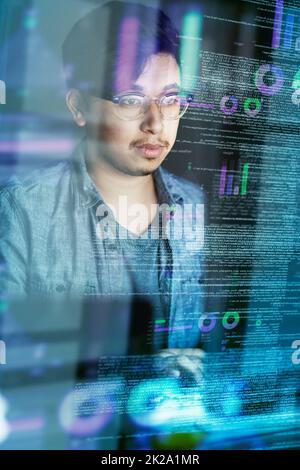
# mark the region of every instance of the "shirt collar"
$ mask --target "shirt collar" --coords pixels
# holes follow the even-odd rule
[[[73,153],[72,163],[73,167],[73,176],[74,186],[79,190],[76,191],[78,199],[77,200],[80,206],[88,208],[100,203],[104,203],[102,198],[87,170],[85,155],[86,157],[86,138],[84,138],[75,149]],[[158,204],[164,204],[173,205],[178,203],[182,204],[182,198],[177,194],[172,191],[172,185],[169,185],[167,179],[165,169],[164,171],[160,166],[153,174],[156,189],[158,197]]]
[[[97,203],[103,202],[102,198],[87,170],[86,162],[85,158],[86,152],[86,138],[84,138],[78,145],[75,149],[72,156],[73,174],[74,187],[78,202],[81,207],[86,207],[86,208],[94,206]]]

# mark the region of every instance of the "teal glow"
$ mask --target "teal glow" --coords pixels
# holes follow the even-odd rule
[[[300,88],[300,68],[296,74],[295,73],[294,79],[292,84],[292,88],[295,89],[295,90]]]
[[[172,378],[171,379],[163,378],[144,381],[134,387],[129,397],[127,411],[133,422],[135,422],[143,426],[160,426],[166,423],[176,412],[178,405],[178,397],[180,393],[177,380]]]
[[[193,89],[199,72],[200,52],[201,48],[200,45],[202,29],[202,13],[195,11],[189,11],[183,16],[181,31],[180,59],[182,72],[182,85],[184,89]]]
[[[170,429],[181,425],[192,426],[196,423],[202,423],[206,422],[206,413],[201,398],[201,391],[197,389],[182,388],[176,378],[165,378],[151,379],[141,382],[132,389],[127,404],[127,412],[133,422],[145,427],[164,428]]]
[[[8,308],[8,302],[5,300],[0,300],[0,314],[6,312]]]
[[[37,26],[38,21],[37,20],[37,15],[35,10],[29,10],[26,15],[24,19],[24,27],[29,30],[35,29]]]

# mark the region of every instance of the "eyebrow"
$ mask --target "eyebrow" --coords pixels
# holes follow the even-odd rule
[[[169,89],[175,88],[180,89],[180,85],[179,84],[175,82],[176,83],[169,84],[165,86],[162,90],[163,91],[165,91]],[[130,89],[139,91],[143,91],[145,89],[139,85],[135,84],[133,84],[130,88]]]

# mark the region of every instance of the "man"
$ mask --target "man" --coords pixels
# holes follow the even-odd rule
[[[192,94],[182,89],[180,68],[178,34],[168,17],[161,10],[120,2],[110,2],[86,15],[72,28],[63,45],[63,57],[68,89],[66,101],[76,125],[84,131],[84,136],[69,162],[38,171],[25,181],[13,181],[1,190],[1,257],[6,267],[6,274],[2,281],[2,291],[12,297],[42,296],[49,299],[94,296],[101,298],[125,295],[144,300],[151,308],[152,316],[149,327],[154,352],[167,349],[164,354],[177,354],[185,348],[197,348],[199,344],[199,318],[203,310],[203,291],[202,236],[196,228],[193,232],[195,213],[184,209],[198,205],[198,217],[202,218],[204,197],[201,188],[164,170],[161,165],[174,145],[180,120],[192,99]],[[181,357],[183,367],[192,368],[192,361]],[[180,237],[173,236],[179,226]],[[143,309],[137,313],[143,320]]]

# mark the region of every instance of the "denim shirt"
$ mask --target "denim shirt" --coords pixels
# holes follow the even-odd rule
[[[86,143],[84,139],[75,149],[70,160],[45,169],[37,170],[29,177],[21,181],[15,178],[0,189],[0,207],[1,215],[0,238],[0,283],[1,295],[11,298],[38,296],[49,298],[80,298],[87,295],[106,296],[115,295],[115,269],[112,271],[113,259],[121,263],[117,245],[112,239],[101,239],[97,233],[98,222],[97,207],[102,202],[101,197],[87,171],[85,161]],[[190,215],[180,211],[184,204],[204,204],[204,194],[202,188],[174,175],[161,167],[154,172],[154,180],[160,204],[167,204],[176,208],[165,225],[165,230],[173,230],[176,217],[182,218],[188,229],[179,237],[168,237],[172,253],[172,267],[166,266],[162,289],[169,298],[168,339],[168,347],[175,348],[196,347],[200,337],[198,322],[203,310],[204,301],[203,283],[204,279],[203,264],[203,242],[190,238],[195,220]],[[126,291],[126,279],[121,264],[119,273],[120,289]]]

